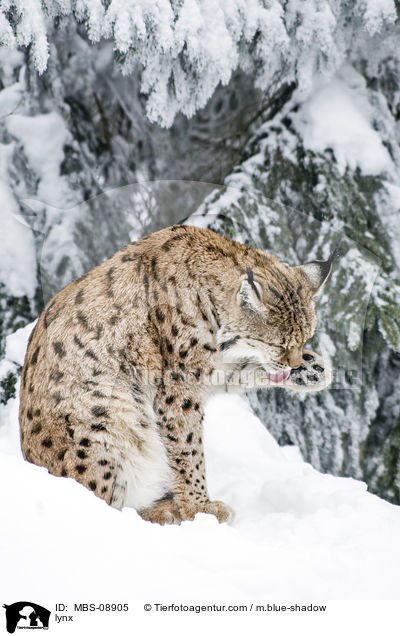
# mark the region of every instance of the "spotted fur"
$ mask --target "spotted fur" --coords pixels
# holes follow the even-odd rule
[[[281,385],[294,390],[318,390],[329,384],[329,372],[323,360],[309,351],[314,363],[312,372],[302,370],[304,344],[312,336],[316,323],[313,299],[329,275],[330,265],[315,262],[294,268],[257,249],[236,243],[208,230],[185,226],[173,226],[144,238],[122,250],[57,293],[40,316],[29,343],[22,376],[20,414],[22,452],[27,460],[46,467],[55,475],[74,478],[114,507],[134,506],[145,519],[162,523],[192,519],[198,511],[214,514],[221,522],[231,518],[232,512],[224,503],[210,501],[207,491],[202,436],[203,405],[208,396],[222,390],[242,390],[265,385],[265,379],[301,367]]]

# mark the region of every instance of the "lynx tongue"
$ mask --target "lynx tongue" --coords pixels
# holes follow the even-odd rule
[[[289,370],[274,372],[275,373],[266,372],[267,379],[272,382],[275,383],[280,383],[288,379],[288,378],[290,374],[290,368]]]

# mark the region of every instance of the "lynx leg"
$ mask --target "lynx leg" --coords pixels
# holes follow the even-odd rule
[[[68,415],[57,421],[40,421],[33,418],[32,425],[25,430],[22,446],[24,456],[28,461],[47,467],[48,471],[56,476],[71,477],[83,485],[112,506],[121,509],[124,503],[126,487],[126,482],[123,465],[123,457],[121,451],[113,446],[112,439],[101,430],[104,426],[98,425],[88,432],[88,428],[80,423],[72,423]]]
[[[204,456],[202,440],[202,429],[203,411],[200,403],[187,393],[182,396],[183,386],[181,392],[175,384],[172,388],[164,387],[157,395],[155,402],[155,408],[157,413],[162,415],[159,425],[173,472],[173,504],[177,507],[181,520],[193,520],[197,512],[202,512],[212,514],[216,516],[219,522],[231,521],[233,517],[233,512],[231,508],[222,502],[209,500],[206,483]]]

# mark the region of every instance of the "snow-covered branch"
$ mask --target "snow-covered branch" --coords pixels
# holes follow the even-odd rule
[[[396,16],[394,0],[381,2],[358,0],[350,6],[348,2],[332,0],[229,0],[65,0],[4,0],[0,5],[0,43],[7,46],[28,47],[35,67],[39,73],[45,73],[49,56],[48,33],[54,20],[71,15],[84,26],[89,40],[94,43],[102,39],[111,39],[123,73],[128,74],[137,68],[141,69],[141,92],[147,96],[147,113],[150,119],[167,127],[171,126],[177,111],[190,117],[208,101],[218,84],[227,85],[235,68],[240,68],[252,74],[258,87],[264,89],[269,87],[277,70],[285,67],[288,80],[295,80],[304,93],[310,91],[314,72],[331,74],[338,69],[350,49],[395,24]]]

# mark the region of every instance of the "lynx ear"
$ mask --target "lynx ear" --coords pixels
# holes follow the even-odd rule
[[[258,282],[254,280],[253,272],[249,267],[246,271],[246,276],[243,278],[239,292],[237,297],[238,301],[242,308],[255,312],[260,310],[262,307],[262,299],[263,291],[262,287]]]
[[[322,261],[316,260],[301,266],[297,268],[306,275],[315,297],[320,293],[332,270],[332,266],[339,253],[339,249],[335,247],[335,249],[327,261]]]

